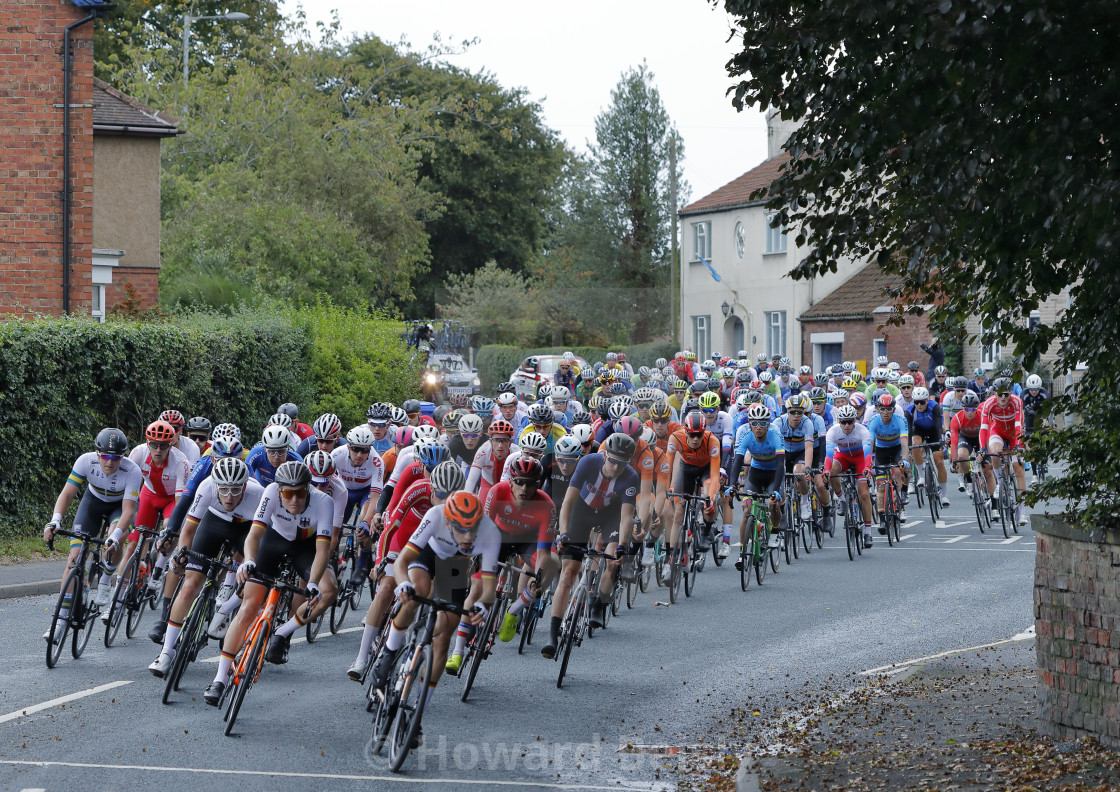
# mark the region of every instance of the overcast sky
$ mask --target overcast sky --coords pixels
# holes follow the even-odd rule
[[[647,60],[669,115],[684,137],[686,159],[682,166],[694,201],[730,181],[766,159],[765,117],[754,108],[737,113],[724,93],[731,83],[724,66],[736,47],[727,41],[730,25],[726,13],[703,0],[571,0],[565,3],[510,2],[506,0],[415,0],[411,2],[376,0],[314,0],[302,3],[310,21],[329,21],[332,9],[337,9],[345,35],[371,32],[390,43],[405,37],[415,49],[424,49],[437,31],[446,42],[477,38],[479,42],[462,55],[447,60],[471,71],[489,70],[504,87],[523,87],[542,104],[545,122],[578,151],[594,136],[594,118],[610,103],[610,93],[623,71]],[[291,12],[297,4],[285,0],[285,10]]]

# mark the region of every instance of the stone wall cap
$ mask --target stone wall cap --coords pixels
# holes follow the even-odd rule
[[[1089,543],[1100,544],[1120,545],[1120,532],[1111,530],[1095,531],[1091,534],[1080,529],[1073,525],[1068,517],[1062,514],[1047,514],[1031,514],[1030,524],[1035,533]]]

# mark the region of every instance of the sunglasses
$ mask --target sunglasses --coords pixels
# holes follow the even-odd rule
[[[853,420],[842,420],[838,422],[843,426],[849,426],[854,425],[855,421]]]
[[[369,421],[370,426],[373,428],[383,428],[388,426],[388,420],[378,420],[376,421]]]
[[[266,454],[270,456],[286,456],[288,449],[287,447],[281,448],[266,448]]]
[[[667,424],[670,419],[668,418],[654,418],[650,421],[655,424]]]
[[[108,454],[99,454],[100,461],[111,462],[119,461],[122,459],[122,455]]]
[[[996,395],[1000,398],[1007,398],[1011,396],[1011,393],[1007,392],[1001,392]]]
[[[908,385],[901,385],[899,390],[910,390],[915,386]]]
[[[219,486],[216,488],[219,496],[227,497],[239,495],[245,490],[244,484],[239,486]]]
[[[954,388],[954,392],[960,394],[960,393],[964,393],[967,389],[963,388]]]
[[[934,375],[939,379],[943,379],[948,375]]]
[[[347,446],[351,452],[361,455],[362,454],[369,454],[371,449],[369,448],[371,447],[351,445]]]
[[[604,456],[604,464],[608,464],[619,467],[623,466],[627,464],[627,462],[610,456]]]
[[[769,426],[770,422],[764,419],[757,420],[753,420],[749,421],[750,425],[754,428],[758,428],[765,427]]]
[[[511,480],[512,484],[519,486],[530,487],[539,487],[539,480],[528,478],[516,478]]]
[[[701,408],[701,412],[705,414],[713,414],[718,412],[718,408],[712,407],[714,408]]]
[[[476,432],[472,432],[468,433],[460,432],[460,436],[464,439],[476,439],[480,437],[482,433]]]
[[[491,436],[489,441],[493,444],[508,444],[511,442],[511,438],[506,436],[502,436]]]
[[[466,535],[477,533],[478,527],[469,528],[460,526],[453,523],[449,523],[450,526],[455,533]]]
[[[794,416],[803,416],[805,411],[801,410],[789,410],[787,415]]]
[[[977,408],[973,407],[965,407],[967,408],[963,408],[965,412],[971,413],[977,411]]]
[[[279,494],[282,499],[289,499],[306,496],[308,493],[307,488],[283,488],[279,489]]]
[[[916,405],[926,405],[928,401],[929,400],[915,400],[914,403]]]
[[[559,370],[564,371],[570,370],[570,366],[558,366]]]
[[[160,442],[152,441],[148,441],[147,444],[150,449],[157,450],[166,450],[171,447],[171,443],[166,441]]]
[[[206,435],[199,434],[197,435],[188,435],[189,439],[197,443],[206,443],[210,438]]]

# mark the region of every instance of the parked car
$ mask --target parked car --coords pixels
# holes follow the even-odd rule
[[[436,353],[429,357],[427,367],[423,375],[422,390],[425,396],[436,402],[446,401],[453,395],[458,394],[471,396],[480,394],[480,383],[476,369],[471,369],[460,354]]]
[[[536,355],[526,358],[518,369],[511,373],[509,381],[514,384],[518,396],[523,399],[535,399],[537,389],[542,382],[552,382],[559,364],[563,359],[561,355]],[[586,371],[589,367],[588,361],[576,355],[574,361],[581,371]]]

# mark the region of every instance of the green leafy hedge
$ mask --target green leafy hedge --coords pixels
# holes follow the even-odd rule
[[[143,428],[167,407],[240,425],[250,440],[278,405],[289,400],[303,406],[304,419],[328,408],[356,423],[374,397],[398,399],[417,391],[418,369],[407,363],[395,323],[322,306],[297,312],[274,309],[236,312],[232,315],[194,314],[163,323],[111,322],[101,325],[83,317],[0,323],[0,443],[11,461],[0,478],[0,537],[43,523],[75,457],[90,449],[93,436],[103,426],[120,426],[133,443],[141,441]]]
[[[642,365],[651,366],[658,357],[671,359],[677,348],[669,341],[620,347],[605,348],[595,347],[555,347],[526,349],[511,345],[488,345],[481,347],[476,357],[476,364],[484,393],[492,393],[497,384],[508,379],[510,373],[516,369],[528,355],[561,354],[565,351],[570,351],[592,363],[603,360],[607,351],[624,352],[627,356],[628,361],[635,370]]]

